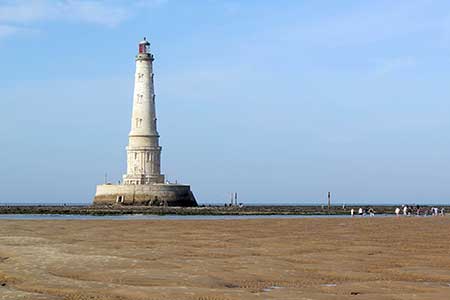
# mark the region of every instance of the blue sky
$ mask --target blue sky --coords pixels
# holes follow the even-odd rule
[[[109,1],[0,1],[0,172],[1,202],[91,202],[96,184],[103,182],[105,171],[113,182],[119,180],[125,170],[125,149],[130,123],[134,62],[138,41],[147,35],[155,57],[157,109],[162,148],[162,169],[169,180],[190,183],[200,203],[225,203],[229,192],[238,191],[241,201],[248,203],[325,203],[326,191],[331,191],[337,203],[450,202],[450,106],[449,102],[450,38],[450,2],[437,0],[379,1],[231,1],[208,0],[200,1],[161,0]]]

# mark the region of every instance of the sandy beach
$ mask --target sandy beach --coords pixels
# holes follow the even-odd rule
[[[279,299],[450,299],[450,217],[406,218],[366,218],[224,220],[170,220],[142,221],[92,220],[36,221],[0,220],[0,299],[49,299],[80,300],[91,299],[176,300]]]

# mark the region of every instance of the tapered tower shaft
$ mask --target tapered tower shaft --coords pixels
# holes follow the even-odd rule
[[[164,175],[161,174],[160,164],[161,148],[159,145],[159,135],[157,129],[157,123],[155,105],[154,82],[153,65],[154,57],[149,51],[150,43],[145,39],[139,43],[139,51],[136,57],[136,67],[131,125],[131,130],[129,134],[129,141],[127,149],[127,172],[124,176],[124,184],[133,184],[137,185],[141,184],[164,183]]]

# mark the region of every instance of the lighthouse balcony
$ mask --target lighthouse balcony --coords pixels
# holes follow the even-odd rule
[[[126,185],[144,185],[153,184],[164,183],[164,175],[150,175],[138,174],[136,175],[132,174],[128,174],[123,176],[123,183]]]

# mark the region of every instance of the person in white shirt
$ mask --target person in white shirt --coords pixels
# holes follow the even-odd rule
[[[354,215],[354,209],[352,208],[350,212],[352,218]]]
[[[395,213],[398,218],[400,213],[400,208],[397,207],[395,210]]]
[[[363,214],[363,209],[361,208],[359,208],[358,213],[361,217]]]

